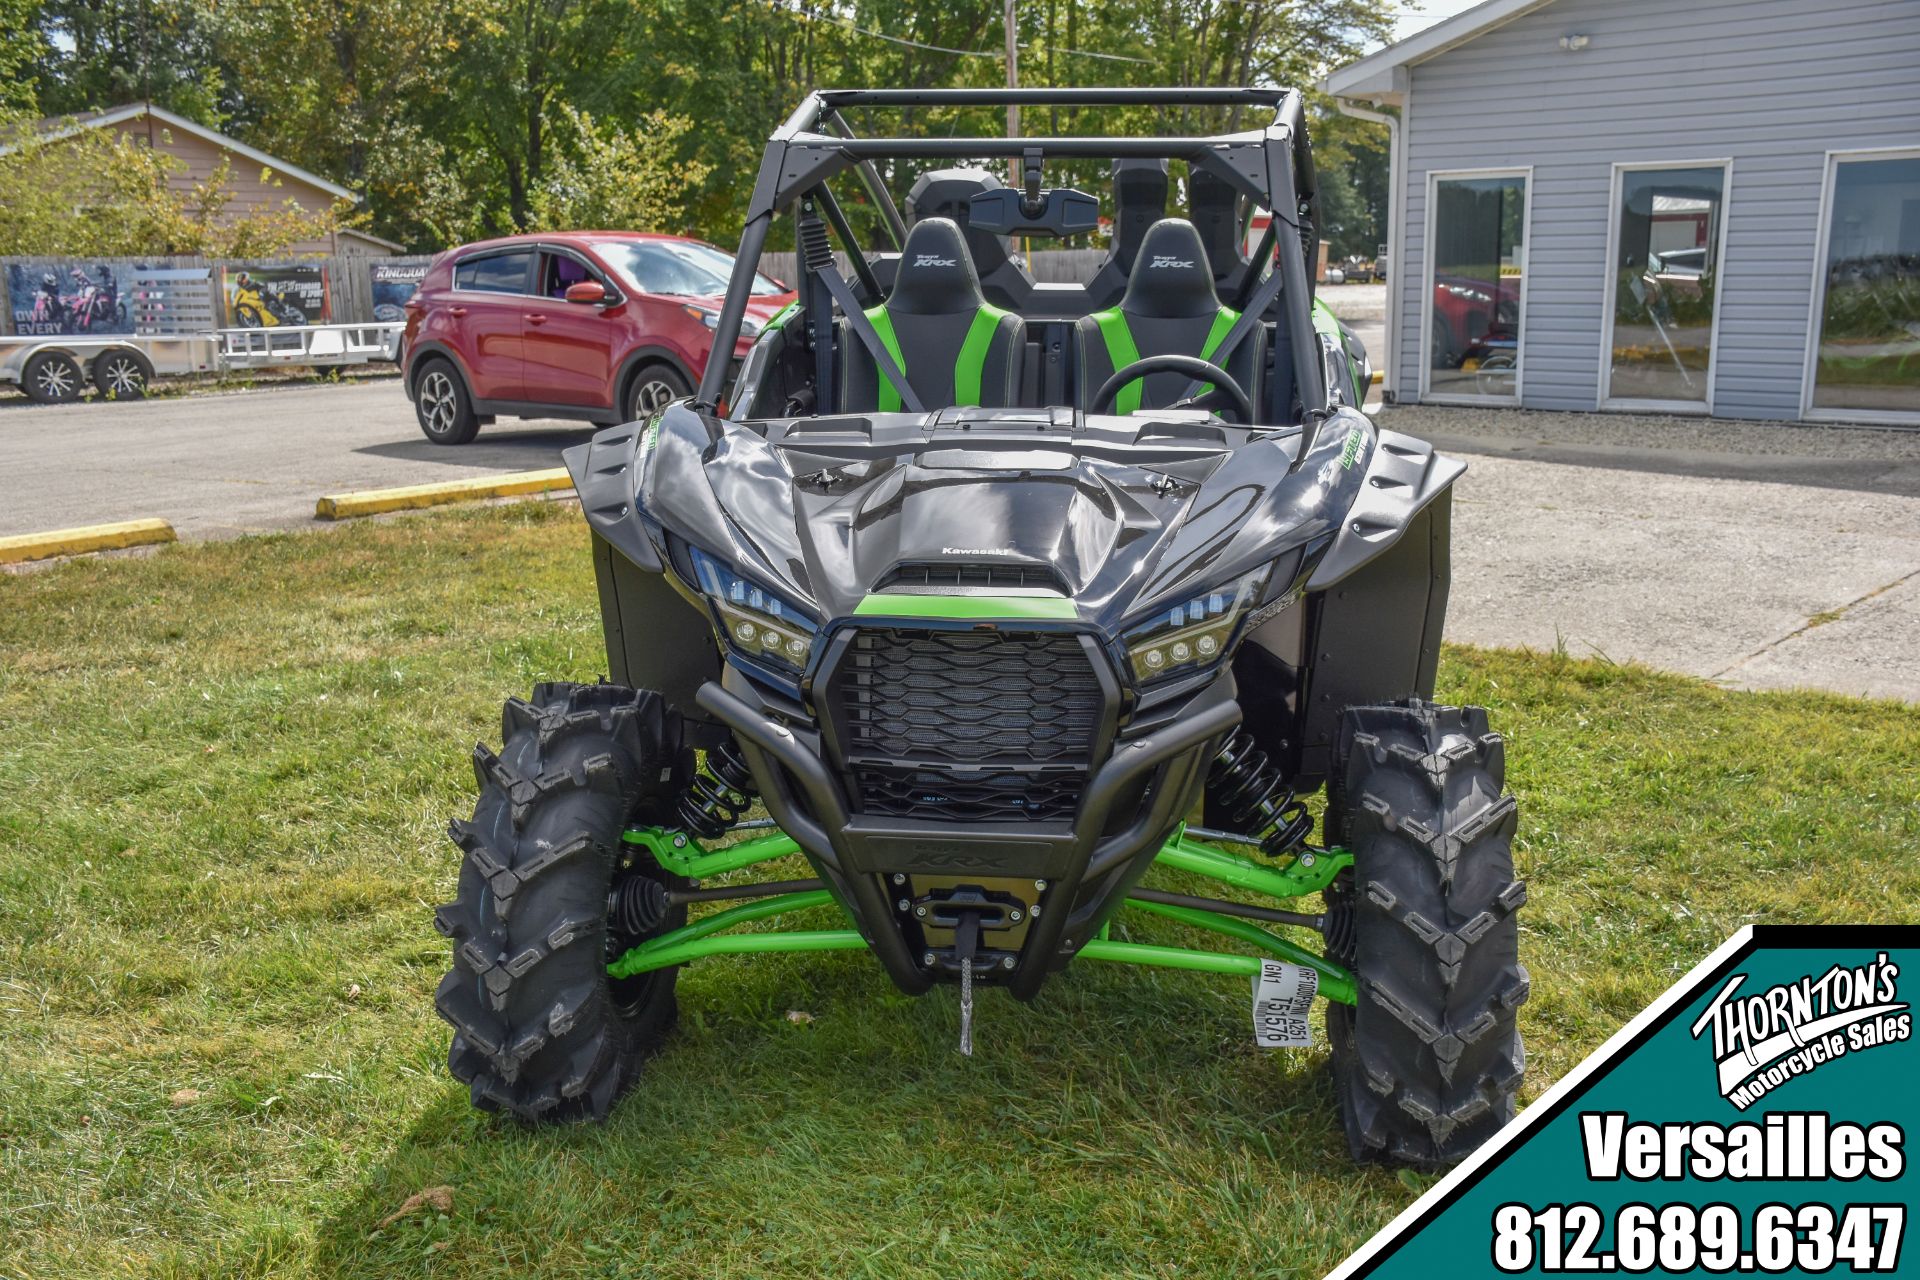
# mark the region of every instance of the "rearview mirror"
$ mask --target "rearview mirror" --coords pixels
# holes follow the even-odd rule
[[[597,305],[607,301],[607,291],[599,281],[586,280],[568,286],[564,294],[565,301],[578,304]]]
[[[1027,205],[1021,192],[1010,187],[976,192],[969,200],[968,220],[970,227],[993,234],[1064,237],[1093,231],[1097,227],[1099,206],[1096,197],[1070,188],[1058,188],[1039,191],[1037,210]]]

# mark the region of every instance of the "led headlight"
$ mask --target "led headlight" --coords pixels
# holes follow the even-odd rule
[[[1270,569],[1263,568],[1216,589],[1159,612],[1124,634],[1134,681],[1144,683],[1180,674],[1189,674],[1215,665],[1227,653],[1236,628],[1256,599]]]
[[[818,625],[792,604],[738,574],[704,552],[692,548],[691,555],[701,589],[714,606],[725,641],[737,656],[782,670],[801,671],[806,668]]]

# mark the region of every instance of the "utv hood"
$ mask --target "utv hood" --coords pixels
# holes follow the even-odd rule
[[[1436,474],[1430,449],[1389,433],[1385,443],[1365,416],[1344,410],[1323,425],[1303,466],[1291,469],[1302,434],[1227,427],[1200,415],[1094,416],[1067,411],[951,409],[933,414],[878,414],[744,424],[707,417],[683,402],[644,422],[607,430],[567,454],[590,521],[602,536],[643,567],[670,566],[686,588],[684,547],[703,549],[829,622],[853,615],[869,597],[905,594],[934,594],[957,583],[985,595],[1063,595],[1081,620],[1111,635],[1133,619],[1281,561],[1266,585],[1269,598],[1306,582],[1348,532],[1364,544],[1361,559],[1391,542],[1408,517],[1462,469],[1453,462]],[[1349,521],[1370,495],[1389,492],[1405,510]],[[1366,482],[1379,463],[1407,474],[1389,488]]]

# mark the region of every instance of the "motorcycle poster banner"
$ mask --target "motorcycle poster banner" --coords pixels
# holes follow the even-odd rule
[[[127,334],[134,332],[133,318],[120,288],[119,273],[128,269],[104,262],[33,261],[9,264],[7,284],[12,332],[20,336],[81,336]]]
[[[216,328],[211,267],[159,268],[136,266],[131,271],[130,296],[135,331],[139,334],[161,336],[210,332]]]
[[[330,316],[330,294],[327,268],[318,264],[295,265],[285,264],[231,263],[221,265],[221,291],[228,327],[241,328],[293,327],[326,323]]]
[[[399,322],[405,319],[404,306],[415,294],[427,270],[428,263],[397,263],[373,261],[368,264],[369,291],[373,306],[372,315],[376,322]]]

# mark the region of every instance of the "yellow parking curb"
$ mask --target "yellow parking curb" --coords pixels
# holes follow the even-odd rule
[[[177,540],[173,527],[164,519],[143,519],[132,521],[71,528],[30,534],[0,537],[0,564],[13,563],[143,545],[173,542]]]
[[[334,520],[489,498],[515,496],[573,489],[571,474],[564,467],[474,479],[365,491],[320,497],[316,505],[316,517]]]

